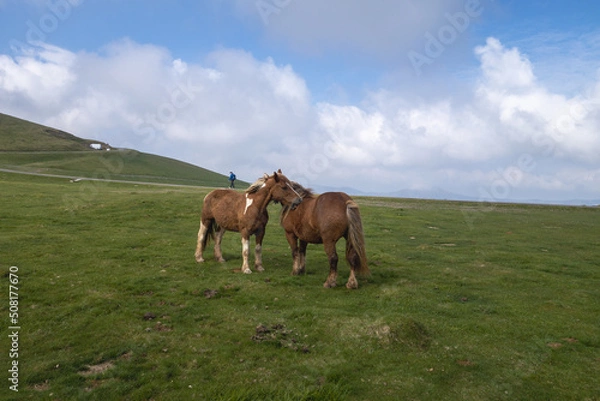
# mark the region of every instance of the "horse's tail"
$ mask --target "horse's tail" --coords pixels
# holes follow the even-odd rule
[[[206,225],[206,230],[205,234],[202,239],[202,245],[203,249],[206,248],[206,247],[211,239],[214,239],[215,233],[215,232],[218,228],[217,224],[216,224],[215,220],[210,220],[207,226]]]
[[[200,221],[200,225],[199,240],[198,247],[202,246],[202,249],[205,249],[211,239],[214,239],[215,231],[218,230],[218,226],[214,218],[205,218],[206,214],[210,215],[211,205],[211,201],[214,196],[212,192],[205,196],[203,203],[202,216]],[[204,225],[204,221],[208,221],[208,225]],[[200,237],[200,232],[203,232],[204,235]]]
[[[352,200],[348,200],[346,203],[346,212],[348,220],[348,235],[346,243],[346,258],[349,263],[357,274],[364,275],[368,275],[370,271],[367,264],[364,235],[361,218],[358,205]]]

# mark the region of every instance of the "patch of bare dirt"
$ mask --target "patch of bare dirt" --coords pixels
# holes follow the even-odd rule
[[[260,324],[255,329],[255,334],[250,338],[255,342],[260,343],[265,342],[275,344],[282,347],[305,353],[311,352],[308,345],[300,343],[298,339],[298,334],[293,331],[288,329],[282,324],[277,324],[269,326]]]
[[[172,328],[170,326],[166,325],[159,321],[155,323],[154,330],[161,332],[168,332],[172,331]]]
[[[148,312],[144,314],[143,317],[144,320],[152,320],[156,318],[156,314],[151,312]]]
[[[32,386],[33,390],[41,392],[44,391],[48,391],[50,388],[49,382],[50,381],[46,380],[42,383],[39,383],[35,384]]]
[[[431,337],[425,326],[418,322],[411,319],[409,319],[401,323],[392,325],[380,324],[371,326],[367,329],[367,333],[370,337],[375,338],[380,346],[385,347],[389,347],[398,344],[402,344],[411,348],[422,350],[428,349],[431,343]]]
[[[114,363],[111,361],[107,361],[102,363],[94,365],[86,365],[84,370],[77,373],[85,377],[100,374],[114,367]]]

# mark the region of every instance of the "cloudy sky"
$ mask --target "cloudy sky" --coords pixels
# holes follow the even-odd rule
[[[386,193],[404,189],[456,194],[486,201],[600,199],[600,4],[595,0],[570,1],[448,0],[51,0],[0,0],[0,111],[111,144],[180,159],[225,174],[232,170],[247,182],[280,167],[289,177],[309,186],[354,188],[367,193]]]

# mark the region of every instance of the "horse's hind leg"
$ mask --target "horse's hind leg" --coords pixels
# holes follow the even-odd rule
[[[326,288],[331,288],[336,286],[337,274],[337,268],[338,258],[336,250],[336,243],[331,241],[327,242],[324,242],[325,251],[328,257],[330,267],[330,271],[327,279],[323,286]]]
[[[349,245],[348,238],[346,238],[346,250],[347,248],[346,254],[347,260],[351,267],[350,274],[346,287],[349,289],[358,289],[358,282],[355,275],[355,270],[360,269],[360,259],[357,254],[355,250],[348,250]]]
[[[255,269],[260,272],[264,271],[264,269],[262,265],[262,242],[265,234],[265,230],[259,230],[255,235],[256,244],[255,247]]]
[[[217,231],[215,233],[215,240],[214,251],[215,259],[219,262],[225,262],[225,260],[222,255],[221,246],[222,239],[225,232],[225,228],[219,227]]]
[[[308,243],[305,241],[300,240],[299,243],[298,265],[298,273],[301,274],[305,273],[306,269],[306,251]]]
[[[205,244],[206,244],[206,237],[208,229],[208,227],[201,222],[199,230],[198,235],[197,245],[195,253],[195,258],[198,263],[204,262],[203,253]]]
[[[358,282],[355,276],[354,268],[352,267],[350,271],[350,276],[347,283],[346,282],[346,287],[349,289],[357,289],[358,287]]]

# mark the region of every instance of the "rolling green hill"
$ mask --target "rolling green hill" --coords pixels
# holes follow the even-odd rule
[[[59,176],[146,182],[216,187],[222,187],[228,184],[226,176],[191,164],[164,157],[127,149],[116,149],[103,142],[87,139],[83,139],[63,131],[37,124],[0,113],[0,168],[24,173],[60,175]],[[103,150],[94,150],[89,146],[94,143],[100,144]],[[240,181],[241,187],[248,184]]]
[[[93,140],[82,139],[63,131],[41,125],[0,113],[0,151],[92,151],[90,144],[95,143],[99,143],[106,147],[106,144]]]

